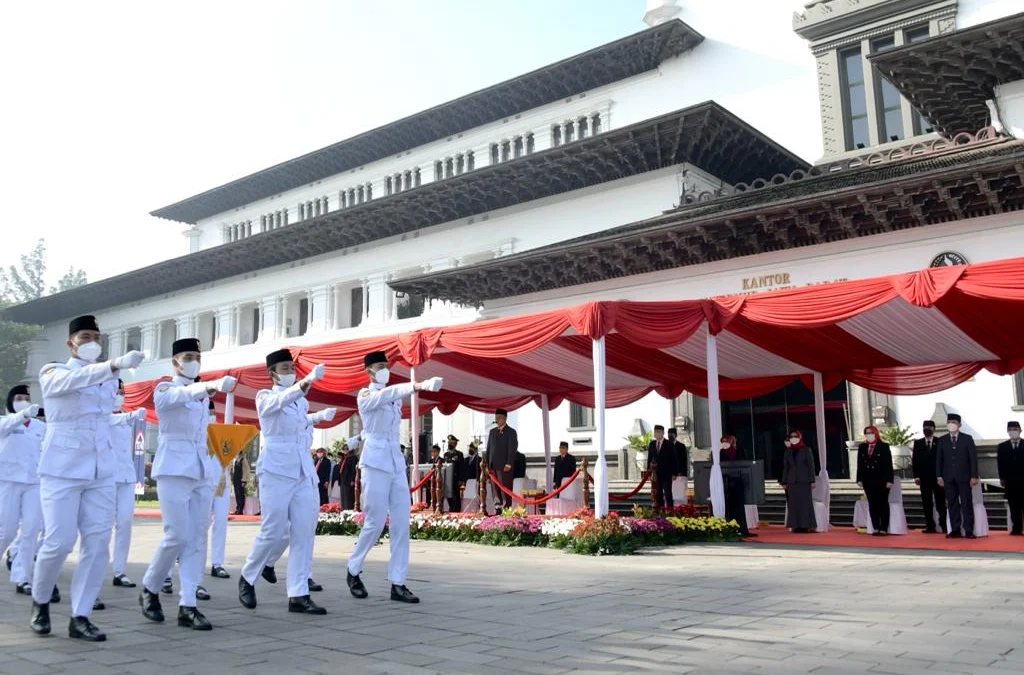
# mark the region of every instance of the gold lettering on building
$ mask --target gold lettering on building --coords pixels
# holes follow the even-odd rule
[[[745,278],[742,279],[742,290],[746,291],[762,289],[776,288],[790,285],[790,274],[785,272]]]

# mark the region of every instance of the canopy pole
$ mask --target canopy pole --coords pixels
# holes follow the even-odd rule
[[[603,336],[593,340],[592,347],[592,356],[594,372],[594,411],[595,433],[597,440],[597,457],[594,468],[595,476],[595,516],[600,518],[608,515],[608,483],[607,466],[605,452],[605,416],[606,370],[605,366],[606,358],[605,340]]]
[[[818,481],[818,499],[824,506],[826,523],[818,523],[818,531],[827,531],[830,526],[830,485],[827,467],[827,448],[823,377],[820,372],[813,372],[813,378],[816,427],[820,465]]]
[[[410,485],[416,485],[419,481],[419,470],[418,466],[420,453],[419,452],[419,392],[414,392],[411,397],[411,456],[412,460],[410,464]],[[416,370],[414,365],[410,369],[410,382],[416,382]],[[414,503],[418,500],[414,494],[412,497]]]
[[[712,468],[710,478],[710,491],[713,515],[720,518],[725,518],[725,508],[724,483],[720,462],[720,441],[723,436],[719,383],[717,344],[716,338],[709,329],[706,340],[707,378],[708,400],[711,436]]]
[[[226,397],[224,413],[224,424],[234,424],[235,395],[233,391],[231,392],[227,392]]]
[[[549,405],[549,400],[547,394],[541,394],[540,399],[542,418],[543,445],[544,449],[546,478],[546,485],[550,491],[557,487],[552,485],[553,477],[551,443]]]

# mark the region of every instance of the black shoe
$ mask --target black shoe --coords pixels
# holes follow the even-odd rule
[[[1024,535],[1024,531],[1016,530],[1014,530],[1010,532],[1011,537],[1012,536],[1020,536]]]
[[[957,539],[961,538],[961,536],[960,532],[953,532],[946,535],[947,540],[948,539]]]
[[[273,566],[265,566],[262,571],[261,575],[263,579],[272,584],[276,584],[278,579],[275,570]]]
[[[319,592],[323,591],[323,586],[315,582],[311,577],[307,581],[309,592]]]
[[[325,615],[327,610],[313,602],[308,595],[295,598],[289,598],[288,611],[292,613],[301,613],[315,615]]]
[[[70,638],[93,642],[102,642],[106,641],[106,635],[102,632],[86,617],[71,617],[68,630]]]
[[[94,602],[93,607],[93,611],[101,611],[106,609],[106,605],[98,597]]]
[[[391,600],[401,602],[412,604],[416,604],[420,602],[419,598],[407,589],[405,585],[396,585],[392,584],[391,589]]]
[[[30,619],[30,627],[37,635],[48,635],[51,631],[51,625],[49,613],[49,604],[39,604],[33,601]]]
[[[132,581],[124,574],[118,574],[113,577],[112,585],[116,587],[135,588],[136,584]]]
[[[60,603],[61,599],[61,595],[57,586],[55,586],[53,590],[51,595],[50,604]]]
[[[164,622],[165,618],[160,601],[159,594],[148,591],[144,587],[139,597],[139,603],[142,608],[143,616],[151,621],[158,622]]]
[[[161,589],[161,593],[168,595],[173,595],[174,593],[173,582],[171,577],[167,577],[164,581]]]
[[[240,603],[245,607],[249,609],[254,609],[257,605],[257,603],[254,586],[252,584],[248,583],[244,576],[240,575],[238,586],[239,595],[238,595]]]
[[[212,630],[212,625],[205,617],[205,616],[194,607],[179,606],[177,621],[178,626],[190,628],[194,630],[205,631]]]
[[[368,597],[368,593],[363,583],[358,575],[352,575],[351,573],[347,573],[347,584],[353,596],[360,599],[364,599]]]
[[[921,532],[924,534],[933,534],[937,533],[937,530],[933,528],[926,528]]]
[[[197,586],[196,595],[197,600],[208,601],[212,598],[209,593],[203,586]]]
[[[971,533],[967,533],[965,536],[966,539],[975,539],[977,538],[975,534],[972,531]]]
[[[218,566],[212,566],[211,569],[210,576],[217,578],[226,579],[230,578],[230,574],[221,566],[217,565]]]
[[[758,537],[758,535],[754,533],[748,532],[744,533],[741,533],[741,538],[754,538]]]
[[[21,583],[17,584],[15,588],[16,594],[31,595],[31,585],[27,583]]]
[[[11,557],[10,550],[8,550],[5,555],[5,564],[9,572],[12,568],[13,563]]]

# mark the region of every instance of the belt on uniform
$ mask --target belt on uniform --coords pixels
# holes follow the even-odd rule
[[[299,444],[302,440],[299,434],[292,436],[263,436],[264,443],[291,444]],[[306,436],[303,433],[302,437]]]
[[[109,416],[98,415],[83,417],[75,420],[47,422],[46,429],[61,430],[93,430],[105,426],[109,426]]]
[[[205,442],[205,438],[202,436],[182,434],[174,434],[160,433],[158,439],[162,440],[187,441],[192,442]]]

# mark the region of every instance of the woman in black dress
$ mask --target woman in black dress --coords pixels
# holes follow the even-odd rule
[[[785,442],[787,448],[784,452],[783,471],[781,481],[787,492],[787,515],[786,526],[796,533],[804,533],[816,529],[817,525],[814,510],[812,491],[816,482],[816,472],[811,449],[804,444],[801,431],[791,429]]]

